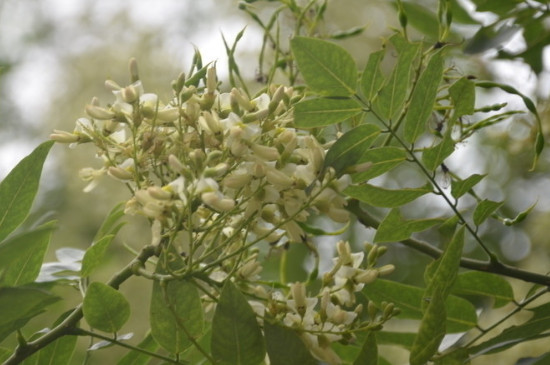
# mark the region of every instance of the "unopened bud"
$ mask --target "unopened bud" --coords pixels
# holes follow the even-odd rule
[[[121,89],[121,88],[115,81],[111,80],[106,80],[104,86],[110,91],[116,91]]]
[[[129,61],[129,66],[130,78],[132,84],[140,79],[139,76],[138,67],[136,59],[132,57]]]
[[[173,172],[180,173],[184,170],[184,166],[180,161],[175,155],[171,154],[168,158],[168,165]]]
[[[209,94],[213,94],[217,89],[217,83],[216,70],[215,66],[208,68],[207,72],[206,81],[207,90]]]
[[[110,166],[108,169],[108,174],[111,176],[120,180],[130,180],[133,178],[133,174],[125,169],[117,166]]]
[[[57,142],[64,143],[74,143],[79,141],[79,136],[75,134],[68,132],[60,130],[54,130],[52,134],[50,134],[49,138]]]
[[[373,282],[377,279],[379,274],[377,270],[368,269],[355,276],[355,280],[358,282],[365,284],[369,284]]]
[[[104,108],[97,106],[89,104],[85,107],[85,109],[86,113],[93,118],[101,120],[106,120],[111,119],[115,117],[114,113]]]
[[[132,103],[136,101],[139,97],[139,96],[138,92],[134,86],[131,85],[126,87],[121,90],[121,95],[123,100],[128,103]]]
[[[380,276],[384,275],[388,275],[392,273],[395,269],[395,266],[391,264],[387,264],[377,269]]]
[[[290,188],[293,184],[293,179],[281,171],[278,170],[274,168],[268,168],[265,175],[268,182],[278,187],[285,189],[286,188]]]
[[[179,110],[178,108],[165,108],[157,111],[156,117],[161,121],[166,122],[172,122],[178,119],[180,115]]]
[[[262,159],[266,161],[276,161],[280,156],[278,151],[275,147],[265,146],[257,144],[252,144],[251,148],[253,152],[257,155]]]
[[[242,120],[244,123],[248,123],[265,119],[269,114],[269,113],[268,109],[264,109],[256,112],[248,113],[242,116]]]
[[[228,188],[237,189],[244,187],[252,178],[252,175],[248,174],[244,173],[246,174],[232,174],[225,177],[222,181],[222,185]]]
[[[230,93],[231,101],[232,104],[236,103],[237,104],[243,109],[246,111],[250,111],[254,109],[254,104],[249,100],[247,96],[243,94],[239,89],[233,88]]]
[[[157,186],[151,186],[147,188],[147,191],[151,197],[152,197],[159,200],[167,200],[171,199],[172,195],[171,193]]]

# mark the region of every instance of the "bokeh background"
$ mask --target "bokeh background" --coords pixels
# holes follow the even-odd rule
[[[227,81],[227,61],[222,35],[232,44],[237,33],[246,28],[237,48],[237,61],[252,93],[264,86],[256,80],[258,69],[257,56],[262,43],[262,30],[238,6],[240,2],[229,0],[0,0],[0,177],[5,176],[14,165],[55,129],[72,130],[76,119],[84,115],[84,107],[95,95],[105,104],[113,97],[103,86],[108,78],[124,86],[129,80],[127,65],[131,56],[137,59],[145,89],[167,99],[171,94],[170,81],[189,69],[195,49],[200,50],[204,63],[215,61],[223,87],[229,88]],[[489,173],[488,177],[475,189],[479,195],[494,200],[506,200],[503,210],[511,218],[537,201],[535,209],[521,225],[508,228],[495,221],[483,228],[482,236],[506,262],[537,272],[549,272],[550,232],[550,153],[544,151],[536,170],[529,172],[532,156],[532,120],[528,114],[521,114],[495,125],[458,147],[457,151],[446,163],[452,172],[463,178],[473,173]],[[550,73],[546,13],[533,11],[531,20],[515,17],[513,30],[505,27],[506,12],[483,8],[480,1],[459,0],[462,9],[466,9],[469,20],[453,28],[456,45],[451,63],[461,74],[508,83],[536,101],[548,136],[550,109]],[[72,150],[65,145],[55,145],[45,167],[42,185],[31,222],[54,218],[60,223],[46,259],[55,260],[55,250],[64,247],[87,248],[103,218],[116,203],[127,199],[127,191],[107,178],[89,194],[81,191],[87,185],[77,177],[80,167],[99,167],[93,150],[84,145]],[[355,27],[366,27],[360,35],[339,41],[356,59],[360,69],[365,65],[369,53],[380,48],[383,38],[399,26],[393,2],[386,0],[328,0],[326,20],[321,29],[324,34],[332,34]],[[111,248],[104,270],[93,280],[105,280],[133,255],[124,246],[139,247],[148,241],[149,231],[139,218],[128,218],[128,222]],[[385,259],[398,267],[392,279],[422,286],[422,267],[429,259],[394,244]],[[148,328],[146,321],[149,301],[148,289],[139,279],[132,279],[121,289],[131,300],[134,321],[127,325],[138,342]],[[445,213],[445,208],[438,200],[426,199],[405,207],[405,213],[437,216]],[[410,36],[430,42],[435,40],[423,26],[426,14],[418,13],[416,5],[410,5]],[[524,109],[521,99],[491,90],[478,97],[478,105],[507,101],[509,110]],[[406,168],[377,181],[390,187],[415,185],[416,175]],[[291,278],[300,278],[309,258],[304,248],[293,248]],[[249,5],[265,20],[278,5],[274,2],[259,1]],[[89,364],[107,363],[122,352],[99,351],[89,357]],[[74,299],[56,309],[61,312],[81,299],[76,288],[60,287],[59,292]],[[352,233],[359,243],[372,237],[373,232],[356,226]],[[283,36],[291,36],[291,21],[282,14],[280,22]],[[326,258],[331,255],[335,240],[319,240]],[[518,281],[513,281],[519,299],[530,287]],[[528,352],[534,353],[550,342],[528,343]],[[75,363],[85,358],[86,341],[81,341]],[[482,257],[473,243],[467,245],[467,255]],[[436,1],[411,1],[433,11]],[[475,38],[486,27],[488,38],[476,43]],[[515,363],[512,357],[496,360],[502,364]],[[437,239],[429,233],[420,237],[429,241]],[[538,1],[526,1],[524,6],[539,5]],[[48,322],[34,324],[38,330]],[[276,271],[274,263],[265,269]],[[515,358],[522,357],[521,348]],[[517,8],[527,14],[525,7]]]

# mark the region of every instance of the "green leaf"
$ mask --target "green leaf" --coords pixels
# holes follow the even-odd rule
[[[97,232],[94,238],[94,242],[96,242],[108,235],[116,235],[124,223],[117,223],[124,215],[125,202],[121,202],[112,209],[104,220],[101,226]]]
[[[360,185],[352,185],[345,189],[344,193],[365,203],[378,207],[386,207],[395,208],[411,202],[419,197],[432,192],[433,190],[430,184],[417,188],[408,188],[393,190],[380,187],[368,184],[364,184]]]
[[[350,130],[340,137],[330,148],[325,157],[323,171],[326,171],[326,168],[333,167],[337,176],[338,176],[346,172],[346,169],[359,163],[360,158],[363,154],[371,145],[381,132],[380,128],[372,124],[363,124]]]
[[[455,144],[451,136],[451,130],[449,129],[447,133],[445,133],[443,140],[438,144],[432,147],[424,149],[422,153],[422,161],[424,165],[429,171],[433,171],[442,164],[446,158],[454,152],[454,148]]]
[[[21,328],[32,318],[45,311],[45,307],[61,299],[46,291],[40,289],[24,287],[7,288],[0,288],[0,320],[0,342],[4,340],[9,334]]]
[[[352,176],[354,182],[363,182],[392,170],[406,160],[407,156],[405,149],[396,147],[389,146],[385,147],[381,147],[369,149],[362,155],[358,162],[360,163],[369,162],[373,163],[367,171],[354,174]]]
[[[51,235],[55,227],[55,222],[50,222],[37,228],[32,231],[13,236],[6,240],[0,243],[0,286],[19,286],[31,283],[38,277],[45,254],[50,241]]]
[[[11,355],[12,354],[12,350],[4,348],[0,348],[0,362],[3,362],[8,359]]]
[[[370,54],[367,64],[363,72],[361,79],[361,86],[363,94],[367,100],[371,102],[376,96],[382,85],[384,81],[384,76],[380,70],[380,66],[385,54],[385,50],[384,49]]]
[[[271,365],[317,365],[318,361],[314,359],[303,342],[295,331],[289,328],[276,324],[272,324],[268,319],[264,323],[264,328],[267,351]]]
[[[489,11],[495,13],[499,15],[504,16],[510,11],[514,9],[519,4],[523,2],[519,0],[502,0],[497,2],[490,0],[471,0],[476,6],[476,11],[481,12]]]
[[[465,77],[462,77],[453,84],[449,89],[449,95],[452,101],[454,107],[453,112],[452,119],[453,121],[460,117],[464,115],[470,115],[474,113],[475,107],[475,86],[473,82]]]
[[[387,280],[382,279],[378,279],[364,288],[363,293],[379,307],[382,301],[394,303],[399,308],[401,312],[397,318],[412,319],[417,320],[421,319],[423,315],[422,304],[424,301],[424,294],[425,290],[421,288]],[[446,313],[447,311],[446,325],[448,333],[457,333],[466,331],[476,326],[477,322],[477,317],[474,306],[467,300],[451,295],[445,300]],[[378,338],[379,342],[383,342],[383,336],[379,333]]]
[[[435,271],[428,284],[423,297],[422,307],[424,310],[423,316],[418,333],[410,353],[410,365],[420,365],[424,364],[436,353],[443,338],[446,332],[446,320],[447,316],[445,302],[456,279],[461,259],[464,242],[464,227],[458,230],[441,257],[434,262]],[[425,270],[434,270],[429,267]]]
[[[500,24],[492,24],[492,25],[481,27],[471,39],[466,44],[463,51],[468,54],[474,54],[483,52],[495,48],[499,48],[516,34],[520,29],[520,27],[516,25]]]
[[[104,259],[104,256],[108,247],[112,241],[115,235],[108,235],[104,236],[87,249],[85,254],[82,260],[81,275],[82,278],[88,277],[96,268],[100,266]]]
[[[221,364],[242,365],[255,365],[261,363],[265,356],[266,350],[263,336],[255,314],[244,296],[235,286],[230,280],[226,280],[212,320],[212,336],[211,349],[213,357]]]
[[[545,310],[540,315],[536,315],[526,322],[520,325],[515,326],[511,326],[505,329],[498,335],[476,346],[471,347],[469,352],[474,356],[499,352],[517,344],[543,337],[548,336],[548,333],[542,334],[550,329],[550,313],[545,306]]]
[[[411,79],[411,71],[414,66],[416,57],[417,57],[421,48],[421,44],[409,44],[400,34],[396,34],[389,39],[394,45],[399,53],[398,59],[390,77],[379,92],[374,107],[377,112],[385,119],[394,120],[400,112],[403,106],[409,87]]]
[[[473,174],[467,178],[459,181],[455,180],[451,180],[451,194],[456,200],[465,194],[483,179],[486,175]]]
[[[452,289],[452,294],[459,296],[473,296],[490,297],[494,299],[494,307],[497,308],[501,307],[513,301],[514,297],[513,289],[508,281],[502,277],[498,275],[484,272],[470,271],[458,275],[455,283]]]
[[[146,365],[151,361],[151,356],[141,352],[135,350],[131,350],[122,358],[117,362],[117,365]],[[150,352],[154,352],[158,349],[158,345],[150,333],[148,333],[146,337],[136,346],[139,348]]]
[[[504,222],[505,225],[510,226],[514,225],[523,221],[535,207],[537,203],[535,202],[529,207],[525,210],[519,213],[518,214],[514,219],[505,219]]]
[[[338,99],[316,98],[302,101],[296,104],[294,108],[294,121],[297,127],[302,128],[312,128],[321,127],[337,123],[342,122],[360,113],[362,109],[358,102],[353,99]]]
[[[179,354],[193,344],[187,335],[197,338],[203,333],[204,325],[204,316],[200,296],[196,287],[192,282],[185,280],[174,280],[163,283],[154,280],[151,299],[150,312],[150,318],[151,332],[153,337],[159,345],[171,353]],[[167,274],[182,268],[184,264],[180,255],[172,247],[162,252],[160,257],[155,272],[159,274]]]
[[[407,142],[414,143],[417,139],[426,129],[426,123],[433,110],[437,94],[438,88],[442,79],[444,67],[444,60],[441,52],[437,52],[432,56],[425,69],[420,76],[416,85],[412,93],[411,99],[404,126],[404,132],[403,137]]]
[[[48,153],[54,142],[49,141],[41,144],[30,154],[21,160],[0,184],[0,241],[16,229],[25,219],[28,215],[37,191],[42,170],[43,165]]]
[[[415,28],[432,39],[437,40],[439,36],[439,24],[435,14],[431,11],[425,7],[416,3],[403,1],[402,4],[404,10],[407,16],[409,23]]]
[[[446,327],[445,324],[446,315],[444,298],[441,292],[436,292],[430,298],[413,345],[411,349],[409,361],[410,365],[423,365],[427,363],[436,352],[445,334]]]
[[[84,317],[90,326],[101,331],[114,333],[120,330],[129,318],[130,312],[130,306],[124,295],[112,287],[99,282],[93,282],[88,287],[83,302],[82,309]]]
[[[396,242],[410,238],[413,233],[422,231],[442,222],[443,220],[439,218],[412,220],[407,221],[403,219],[398,209],[394,208],[387,215],[383,220],[377,230],[374,240],[375,243],[388,242]]]
[[[378,363],[378,354],[377,341],[375,333],[371,331],[369,332],[365,341],[362,346],[361,351],[359,355],[352,364],[356,365],[364,365],[362,364],[377,365]]]
[[[453,19],[453,23],[457,23],[473,25],[479,25],[479,21],[477,21],[471,17],[469,13],[462,7],[462,3],[457,0],[450,0],[450,8],[452,15]]]
[[[76,336],[63,336],[43,348],[23,362],[23,365],[53,365],[51,364],[60,365],[67,365],[72,364],[71,360],[75,349],[78,337]]]
[[[485,200],[479,202],[474,211],[473,216],[473,221],[476,226],[478,226],[484,222],[488,218],[498,209],[503,205],[503,202],[497,202],[485,199]]]
[[[398,345],[403,347],[406,349],[410,349],[412,346],[416,337],[416,333],[398,332],[382,331],[377,333],[377,342],[382,345]]]
[[[291,48],[298,66],[299,70],[303,76],[308,87],[319,94],[327,96],[349,96],[354,94],[356,90],[357,76],[357,70],[355,62],[350,54],[343,48],[330,42],[317,39],[297,36],[291,40]]]

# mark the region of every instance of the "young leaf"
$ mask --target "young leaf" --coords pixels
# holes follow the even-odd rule
[[[503,202],[497,202],[485,199],[478,204],[475,209],[473,215],[473,220],[474,224],[478,226],[484,222],[488,218],[498,209],[503,205]]]
[[[5,286],[19,286],[31,283],[38,277],[45,254],[50,241],[51,235],[55,227],[55,222],[50,222],[39,227],[32,231],[13,236],[6,240],[0,243],[0,285]]]
[[[296,104],[294,108],[294,121],[297,127],[302,128],[312,128],[321,127],[342,122],[360,113],[362,109],[360,105],[353,99],[335,99],[315,98],[302,101]]]
[[[475,103],[475,86],[473,82],[464,77],[454,83],[449,89],[449,95],[452,101],[454,107],[453,112],[452,119],[453,121],[460,117],[464,115],[469,115],[474,113]]]
[[[505,219],[504,222],[505,225],[510,226],[522,222],[529,214],[534,208],[535,207],[537,203],[535,202],[529,207],[525,210],[519,213],[518,214],[514,219]]]
[[[439,85],[443,76],[444,60],[440,52],[436,52],[431,58],[422,74],[420,76],[412,94],[404,126],[404,139],[410,143],[414,143],[417,139],[426,129],[426,123],[432,112],[436,98]]]
[[[308,87],[319,94],[327,96],[349,96],[354,94],[356,90],[357,76],[357,70],[355,62],[352,57],[345,49],[330,42],[318,39],[296,36],[291,41],[291,48],[297,63],[299,70],[303,76]]]
[[[173,280],[166,283],[154,282],[151,296],[150,315],[151,334],[157,343],[166,350],[174,354],[179,354],[192,344],[188,336],[198,337],[202,334],[204,326],[204,315],[197,287],[187,280]],[[164,251],[160,257],[155,272],[159,274],[163,274],[180,269],[184,264],[180,256],[173,247]]]
[[[264,340],[254,312],[244,296],[235,286],[230,280],[226,280],[217,306],[212,321],[212,334],[211,351],[214,359],[223,364],[248,365],[255,365],[259,364],[263,361],[266,352]]]
[[[384,77],[380,69],[380,65],[383,59],[385,54],[385,50],[384,49],[370,54],[367,64],[363,72],[361,79],[361,86],[363,94],[370,103],[376,96],[382,85],[384,81]]]
[[[422,318],[423,314],[422,306],[425,290],[422,288],[382,279],[378,279],[364,288],[363,293],[368,299],[373,301],[375,304],[380,305],[382,301],[394,303],[401,311],[399,318],[411,319],[418,320]],[[451,295],[445,301],[446,312],[447,312],[446,323],[447,333],[457,333],[466,331],[476,326],[477,322],[477,317],[475,308],[471,303],[464,299]],[[378,341],[382,341],[383,337],[378,337]],[[381,334],[376,336],[382,336]]]
[[[131,350],[122,358],[117,362],[117,365],[146,365],[151,361],[151,356],[139,351]],[[155,352],[159,347],[149,332],[146,337],[136,346],[139,348],[151,352]]]
[[[354,182],[363,182],[387,172],[401,164],[407,157],[405,150],[397,147],[388,146],[386,147],[381,147],[369,149],[362,155],[358,162],[358,163],[371,162],[372,164],[368,170],[364,172],[353,174],[352,177]]]
[[[323,170],[329,167],[333,167],[337,175],[340,175],[349,167],[357,164],[362,154],[369,148],[381,131],[378,127],[372,124],[363,124],[350,130],[340,137],[332,146],[327,153],[325,157]]]
[[[82,278],[88,277],[103,261],[104,256],[108,247],[112,241],[115,235],[107,235],[104,236],[88,248],[82,260],[81,274],[80,274]]]
[[[318,361],[314,359],[305,345],[296,332],[289,328],[276,324],[271,324],[268,319],[264,323],[264,328],[267,351],[271,365],[317,365]]]
[[[43,312],[47,306],[61,299],[48,292],[39,289],[24,287],[12,287],[0,288],[0,320],[0,343],[11,333],[21,328],[32,318]]]
[[[498,275],[484,272],[470,271],[458,275],[455,283],[452,289],[452,294],[459,296],[475,296],[490,297],[494,299],[494,307],[497,308],[501,307],[513,301],[514,299],[513,289],[508,281],[502,277]]]
[[[383,220],[377,230],[374,240],[375,243],[388,242],[396,242],[407,239],[415,232],[419,232],[427,229],[437,224],[442,222],[442,219],[436,218],[405,221],[401,216],[398,209],[393,208]]]
[[[363,202],[378,207],[386,207],[393,208],[398,207],[413,201],[417,198],[433,191],[433,190],[430,184],[417,188],[408,188],[392,190],[368,184],[364,184],[360,185],[352,185],[345,189],[344,193]]]
[[[418,333],[410,353],[410,365],[421,365],[426,363],[437,351],[446,331],[445,321],[447,317],[445,302],[456,279],[460,263],[464,241],[464,227],[458,230],[443,254],[439,259],[434,262],[436,269],[425,291],[422,304],[424,311],[423,316]]]
[[[485,175],[474,174],[463,180],[457,181],[453,180],[451,183],[451,194],[456,200],[465,194],[485,177]]]
[[[377,365],[378,363],[378,352],[376,335],[373,331],[369,332],[365,341],[362,346],[361,351],[359,355],[352,364],[354,365],[364,365],[362,364]]]
[[[389,78],[380,91],[373,107],[382,117],[390,120],[394,120],[402,109],[410,84],[410,77],[414,62],[421,48],[420,44],[409,44],[400,34],[396,34],[389,39],[394,45],[399,53],[397,62]]]
[[[83,302],[82,309],[84,317],[90,326],[101,331],[114,333],[120,330],[129,318],[130,312],[130,306],[124,295],[115,289],[105,284],[98,282],[93,282],[88,287]]]
[[[54,142],[49,141],[41,144],[30,154],[26,157],[22,159],[0,184],[0,241],[17,228],[25,219],[28,215],[38,188],[40,176],[45,159]]]
[[[438,144],[432,147],[424,149],[422,153],[422,161],[424,165],[429,171],[433,171],[450,155],[454,152],[454,146],[455,144],[451,136],[451,130],[449,129],[447,133],[445,133],[443,140]]]

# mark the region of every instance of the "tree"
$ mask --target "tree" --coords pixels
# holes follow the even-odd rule
[[[395,3],[401,28],[388,37],[377,51],[370,53],[361,73],[349,51],[326,38],[339,39],[358,35],[361,28],[326,35],[320,28],[328,3],[312,0],[305,5],[283,0],[266,21],[246,3],[240,5],[265,32],[260,54],[259,78],[266,86],[251,96],[234,56],[242,31],[232,44],[224,40],[229,61],[229,91],[218,82],[215,64],[204,64],[197,50],[190,71],[171,82],[173,95],[168,101],[144,90],[135,59],[129,60],[130,82],[126,87],[107,79],[106,86],[115,96],[107,105],[94,98],[73,131],[55,130],[50,139],[59,143],[93,145],[104,166],[83,169],[80,174],[91,191],[105,174],[129,188],[128,198],[109,212],[87,251],[64,249],[56,263],[43,262],[55,223],[50,222],[13,233],[27,218],[37,190],[43,164],[54,142],[44,142],[18,164],[0,185],[0,311],[4,314],[0,328],[0,341],[15,333],[19,346],[0,352],[5,364],[30,362],[69,363],[78,336],[101,340],[90,347],[95,350],[115,345],[130,349],[119,364],[147,363],[154,358],[169,363],[261,364],[268,358],[270,364],[341,364],[388,363],[378,344],[406,348],[411,365],[468,363],[487,354],[507,350],[517,344],[546,337],[549,326],[547,294],[550,276],[506,264],[481,231],[493,220],[503,231],[524,221],[534,206],[508,217],[503,201],[487,199],[477,191],[487,175],[474,173],[461,177],[446,166],[460,144],[519,111],[505,110],[503,104],[480,106],[475,103],[478,90],[496,88],[520,98],[530,116],[533,139],[531,170],[538,168],[544,146],[543,123],[532,100],[509,85],[462,75],[451,63],[456,35],[452,27],[453,14],[461,14],[459,4],[440,0],[436,14],[411,3]],[[95,279],[126,214],[144,216],[151,234],[129,262],[105,283]],[[132,276],[152,287],[147,321],[151,328],[138,346],[128,343],[133,334],[119,334],[131,315],[127,298],[117,289]],[[423,267],[424,286],[383,279],[403,264],[397,260],[384,261],[384,253],[399,243],[434,259]],[[77,285],[82,293],[82,303],[62,315],[47,311],[52,326],[27,338],[22,334],[27,323],[61,298],[52,292],[52,286]],[[313,258],[313,265],[300,280],[287,280],[288,265],[301,247]],[[335,256],[325,271],[320,263],[322,254],[312,238],[340,234]],[[279,39],[278,17],[294,20],[294,34],[288,45]],[[507,304],[511,309],[489,325],[481,328],[478,312],[492,313]],[[398,332],[386,330],[385,324],[414,318],[420,325]],[[520,279],[531,286],[524,298],[519,301],[507,278]],[[443,203],[447,208],[433,213],[407,210],[420,200],[426,205]],[[371,242],[364,242],[349,229],[356,224],[375,230]],[[428,34],[433,42],[416,41],[410,33],[409,22]],[[506,321],[522,312],[532,312],[532,317],[517,326]],[[481,253],[482,259],[465,254],[464,244],[472,242]],[[276,256],[278,278],[261,271]],[[442,340],[449,334],[460,334],[459,339],[442,348]],[[330,231],[319,218],[331,220],[338,229]],[[501,17],[524,9],[513,4]],[[469,49],[479,49],[479,36],[469,43]],[[382,63],[393,63],[390,72],[382,72]],[[505,328],[496,335],[491,331],[501,325]],[[404,171],[411,179],[399,178]]]

